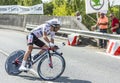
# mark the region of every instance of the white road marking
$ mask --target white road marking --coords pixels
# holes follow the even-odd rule
[[[10,55],[6,52],[2,50],[0,50],[1,53],[7,56],[8,56]]]
[[[95,52],[106,56],[109,56],[113,58],[120,59],[120,56],[117,56],[113,55],[103,52]]]

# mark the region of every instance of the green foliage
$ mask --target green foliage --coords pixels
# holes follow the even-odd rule
[[[32,0],[32,5],[41,4],[42,2],[42,0]]]
[[[0,0],[0,5],[17,5],[30,6],[42,3],[42,0]]]
[[[17,4],[17,1],[15,0],[0,0],[0,5],[12,5]]]
[[[118,6],[113,6],[115,7],[111,7],[111,12],[115,14],[116,17],[120,19],[120,7]]]
[[[52,15],[53,13],[53,9],[54,7],[52,2],[48,3],[44,3],[43,7],[44,5],[44,14],[47,15]]]
[[[58,16],[66,16],[67,15],[66,6],[66,1],[64,0],[62,1],[58,0],[54,0],[53,3],[54,7],[53,11],[53,15]],[[59,2],[59,3],[58,4],[58,2]]]
[[[19,5],[28,6],[30,6],[42,3],[42,1],[40,0],[19,0],[17,1]]]
[[[31,6],[32,4],[32,0],[23,0],[23,5],[26,6]]]

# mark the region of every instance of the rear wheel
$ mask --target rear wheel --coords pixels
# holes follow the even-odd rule
[[[38,69],[37,70],[40,77],[44,80],[51,81],[56,79],[61,76],[62,72],[63,73],[65,69],[65,61],[63,57],[62,56],[55,53],[53,53],[51,57],[52,63],[52,68],[49,64],[49,60],[47,56],[43,57],[40,61],[38,65]]]
[[[21,50],[17,50],[17,51],[12,52],[8,58],[7,59],[5,63],[5,69],[8,74],[13,75],[17,75],[22,72],[18,70],[22,62],[22,61],[25,51]]]

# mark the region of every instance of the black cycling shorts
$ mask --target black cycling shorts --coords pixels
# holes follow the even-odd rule
[[[28,35],[27,38],[27,45],[33,45],[34,44],[40,47],[42,47],[46,44],[44,42],[40,40],[32,33]]]

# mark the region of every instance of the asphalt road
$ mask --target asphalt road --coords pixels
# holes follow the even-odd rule
[[[7,55],[9,55],[12,51],[20,49],[26,50],[26,33],[22,32],[7,30],[0,29],[0,62],[1,60],[0,67],[0,83],[38,83],[76,83],[120,83],[120,59],[111,57],[108,55],[104,53],[106,52],[102,49],[99,49],[95,47],[87,46],[81,46],[77,47],[73,46],[67,46],[67,45],[61,49],[63,51],[64,55],[63,55],[66,61],[66,68],[62,76],[56,80],[51,82],[46,82],[36,77],[29,73],[24,73],[24,72],[17,76],[12,76],[8,75],[5,71],[4,65],[7,58],[6,54]],[[62,42],[67,42],[67,41],[56,39],[56,44],[60,44]]]

